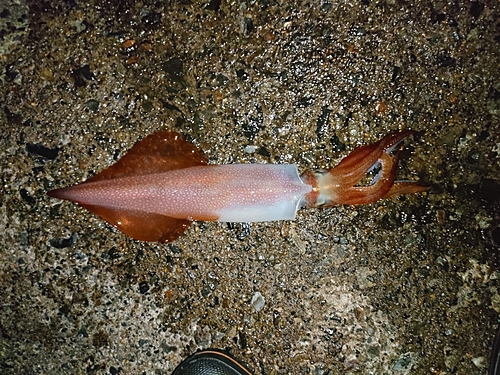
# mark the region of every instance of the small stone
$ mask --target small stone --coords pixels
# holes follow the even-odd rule
[[[139,292],[142,294],[144,294],[148,292],[149,290],[149,284],[145,281],[139,283]]]
[[[53,160],[57,158],[59,150],[58,148],[49,148],[39,143],[26,143],[26,151],[32,155],[39,156],[46,158],[50,160]]]
[[[86,101],[85,106],[90,110],[95,113],[97,113],[99,108],[99,103],[98,101],[93,99],[90,99]]]
[[[48,67],[43,67],[41,70],[40,74],[43,79],[49,82],[54,82],[54,76],[52,70]]]
[[[486,361],[484,357],[476,357],[471,359],[475,366],[479,368],[483,368],[485,367],[485,363]]]
[[[258,147],[254,145],[246,145],[244,149],[245,153],[251,154],[255,153]]]
[[[262,310],[265,304],[265,299],[261,293],[256,291],[252,298],[251,303],[256,312],[258,312]]]

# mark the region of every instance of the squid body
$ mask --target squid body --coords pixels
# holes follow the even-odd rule
[[[160,131],[148,136],[134,145],[131,150],[116,163],[83,183],[68,187],[49,191],[48,196],[73,201],[101,217],[132,238],[145,241],[169,242],[181,235],[193,220],[231,222],[251,222],[281,220],[293,220],[299,207],[328,207],[338,204],[366,204],[398,194],[422,192],[430,188],[411,181],[395,181],[399,153],[399,149],[392,155],[402,140],[412,134],[412,129],[390,133],[377,142],[359,147],[341,161],[335,168],[328,170],[306,171],[300,176],[295,164],[246,164],[208,165],[205,156],[191,143],[186,141],[177,133],[169,131]],[[380,164],[380,170],[368,186],[357,186],[370,169]]]

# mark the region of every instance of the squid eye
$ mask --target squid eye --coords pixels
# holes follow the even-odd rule
[[[174,371],[171,375],[252,375],[245,367],[228,354],[222,351],[214,349],[208,349],[193,354],[183,361]]]
[[[324,195],[323,194],[319,194],[316,201],[316,207],[320,207],[326,204],[327,201]]]
[[[316,177],[320,177],[325,175],[330,172],[328,171],[330,170],[322,169],[317,169],[313,170],[313,172]]]

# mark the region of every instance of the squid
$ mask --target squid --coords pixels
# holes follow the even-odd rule
[[[342,204],[351,205],[367,204],[396,195],[428,191],[429,187],[414,181],[395,181],[402,140],[413,134],[413,130],[391,132],[375,143],[358,147],[333,168],[328,170],[307,170],[300,176],[295,164],[242,164],[208,165],[207,160],[200,150],[177,133],[167,130],[153,133],[137,143],[116,163],[82,183],[68,187],[52,190],[46,194],[51,197],[74,202],[97,215],[127,235],[137,240],[156,242],[170,242],[178,238],[193,221],[254,222],[281,220],[294,220],[298,209],[302,207],[329,207]],[[363,186],[359,184],[371,170],[377,167],[381,168],[371,182]]]

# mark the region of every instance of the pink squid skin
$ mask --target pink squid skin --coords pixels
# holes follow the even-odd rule
[[[135,210],[163,215],[178,219],[231,222],[268,221],[287,219],[294,219],[297,207],[304,195],[313,189],[302,182],[294,165],[244,164],[231,164],[227,165],[209,165],[197,166],[141,176],[133,176],[110,180],[93,181],[57,190],[58,198],[74,201],[84,204],[111,207],[116,210]]]
[[[299,207],[328,207],[338,204],[360,204],[371,203],[394,195],[426,191],[430,188],[411,181],[395,181],[399,151],[394,156],[390,153],[404,139],[415,132],[409,130],[390,133],[377,142],[357,148],[334,168],[329,170],[306,171],[300,178],[295,165],[239,164],[215,166],[206,164],[206,159],[196,147],[174,132],[162,131],[152,134],[136,144],[130,151],[115,164],[83,183],[47,192],[52,197],[73,201],[98,215],[131,237],[139,240],[164,242],[173,241],[184,232],[193,220],[242,222],[251,221],[293,220]],[[369,186],[356,186],[371,168],[379,162],[381,169],[374,181]]]

